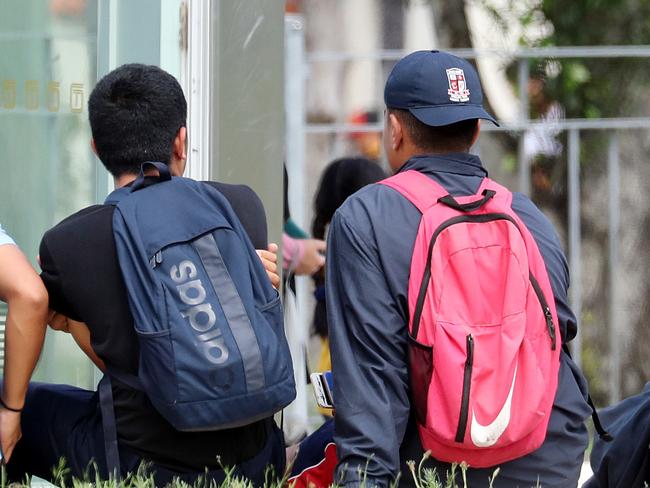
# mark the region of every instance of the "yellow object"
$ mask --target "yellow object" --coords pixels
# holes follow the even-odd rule
[[[321,352],[317,367],[317,371],[320,372],[331,371],[331,361],[329,343],[329,338],[321,338]],[[332,417],[332,410],[318,407],[318,411],[323,415],[328,417]]]

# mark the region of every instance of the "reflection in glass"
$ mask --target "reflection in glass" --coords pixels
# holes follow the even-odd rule
[[[42,233],[66,216],[96,201],[95,181],[96,163],[89,145],[90,133],[88,128],[84,89],[94,85],[97,71],[96,60],[96,2],[81,0],[10,0],[3,3],[0,18],[0,99],[0,145],[2,152],[0,159],[0,221],[14,237],[26,254],[35,262]],[[89,387],[92,382],[92,369],[66,334],[50,333],[36,377],[41,380],[62,381]]]

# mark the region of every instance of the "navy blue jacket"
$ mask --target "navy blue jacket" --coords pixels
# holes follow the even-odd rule
[[[359,469],[367,467],[367,479],[378,486],[387,487],[401,469],[403,486],[414,485],[404,463],[409,460],[420,461],[422,449],[411,414],[407,363],[408,285],[411,255],[421,215],[407,199],[391,188],[376,183],[351,196],[333,217],[329,233],[327,265],[327,290],[329,333],[335,388],[335,438],[340,458],[335,480],[343,479],[345,487],[358,487]],[[496,484],[500,487],[535,486],[539,477],[545,488],[576,486],[588,438],[584,421],[592,412],[586,402],[587,388],[583,376],[571,360],[562,353],[559,384],[546,440],[542,447],[527,456],[502,465]],[[563,338],[571,340],[576,334],[576,319],[568,305],[569,274],[566,259],[552,225],[526,196],[514,193],[512,207],[534,236],[546,264],[554,294]],[[486,172],[477,156],[460,153],[411,158],[399,171],[417,170],[431,177],[455,196],[474,194]],[[487,486],[487,479],[494,469],[468,471],[469,486]],[[431,465],[444,473],[449,466],[432,460]]]
[[[600,411],[599,416],[603,424],[607,426],[608,432],[614,436],[613,442],[604,442],[601,438],[595,437],[590,459],[594,476],[583,485],[584,488],[643,488],[646,483],[650,483],[650,381],[640,394],[625,399],[617,404]]]

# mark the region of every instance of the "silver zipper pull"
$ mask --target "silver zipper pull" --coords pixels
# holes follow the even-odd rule
[[[154,268],[158,265],[162,263],[163,260],[162,255],[162,251],[157,251],[152,257],[149,262],[151,267]]]

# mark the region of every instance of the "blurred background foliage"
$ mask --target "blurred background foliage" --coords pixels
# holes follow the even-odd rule
[[[593,396],[600,405],[608,403],[609,358],[608,287],[609,280],[607,210],[603,203],[607,198],[607,148],[610,131],[581,131],[580,147],[583,256],[583,309],[580,323],[583,336],[583,368],[590,381]],[[649,45],[650,41],[650,0],[556,0],[495,2],[483,0],[482,4],[504,32],[516,27],[523,30],[518,42],[523,47]],[[567,119],[587,119],[647,116],[650,107],[648,74],[650,65],[646,58],[538,59],[530,61],[530,79],[542,81],[540,95],[530,94],[530,118],[542,118],[551,104],[560,104]],[[646,274],[632,271],[648,259],[647,246],[635,246],[650,237],[650,218],[644,195],[646,188],[648,136],[645,130],[621,134],[621,197],[622,201],[620,275],[623,299],[621,317],[627,323],[621,324],[623,339],[622,396],[637,393],[650,377],[646,359],[650,334],[646,325],[650,312],[646,298],[650,291]],[[533,177],[532,197],[548,213],[554,214],[555,220],[567,226],[567,167],[565,151],[559,158],[539,157],[532,162],[531,170],[543,175],[542,181]],[[513,64],[506,69],[513,86],[517,86],[517,66]],[[567,140],[566,133],[558,135],[559,142],[566,148]],[[527,35],[531,31],[544,33],[541,37]],[[511,24],[514,12],[520,25]]]

